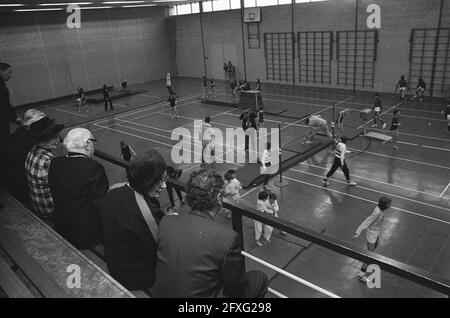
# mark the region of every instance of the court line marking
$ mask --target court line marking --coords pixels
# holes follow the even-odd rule
[[[395,187],[409,191],[412,191],[427,195],[443,198],[437,194],[430,193],[411,188],[406,187],[381,181],[379,180],[369,178],[360,176],[358,175],[352,174],[352,176],[357,177],[355,178],[367,180],[369,181],[387,185]],[[329,170],[328,168],[315,165],[303,162],[301,162],[300,165],[304,165],[320,169],[327,171]],[[339,170],[335,171],[343,176],[343,172]]]
[[[414,134],[406,133],[399,132],[399,135],[403,135],[416,137],[430,139],[442,141],[446,142],[450,142],[450,139],[445,139],[436,137],[432,137],[428,136]],[[371,130],[386,131],[378,128],[371,128]]]
[[[435,147],[431,146],[422,145],[422,147],[427,148],[441,150],[445,151],[450,152],[450,149],[443,148],[439,147]]]
[[[319,98],[308,97],[300,96],[286,95],[269,93],[265,92],[261,92],[262,96],[265,95],[278,96],[294,98],[301,98],[314,100],[318,100],[335,102],[336,100],[331,99]],[[354,104],[368,106],[373,106],[372,104],[368,104],[353,102],[347,102],[350,104]],[[442,106],[442,104],[436,103],[426,102],[422,102],[425,104],[429,105],[433,105]],[[429,111],[425,111],[423,112],[428,112],[429,114]],[[406,109],[411,109],[409,108],[403,108]],[[393,97],[396,98],[398,97]]]
[[[428,148],[432,149],[445,151],[450,152],[450,149],[438,147],[436,147],[424,145],[412,143],[401,141],[397,141],[397,143],[402,144],[410,145],[412,146]],[[360,135],[357,137],[364,138],[365,138],[365,136]]]
[[[142,93],[138,93],[138,94],[131,95],[133,96],[135,95],[141,97],[143,96],[146,97],[156,98],[160,100],[163,98],[164,98],[166,97],[156,96],[150,95]]]
[[[67,113],[81,117],[85,118],[89,117],[86,115],[82,115],[78,113],[73,112],[61,109],[54,107],[48,106],[45,108],[54,110]]]
[[[368,154],[376,155],[378,156],[391,158],[409,162],[412,162],[418,164],[426,165],[443,169],[450,170],[450,167],[447,167],[429,163],[420,161],[412,160],[414,159],[409,159],[382,154],[366,151],[363,153]],[[362,151],[359,149],[351,148],[347,148],[350,150],[357,151],[357,152]]]
[[[447,191],[447,190],[450,186],[450,181],[449,183],[444,190],[440,195],[440,197],[442,197],[447,198],[442,195]]]
[[[135,120],[147,117],[154,114],[159,114],[163,112],[161,111],[157,112],[152,112],[148,114],[140,115],[142,116],[134,117],[127,120]],[[191,101],[191,102],[180,105],[177,106],[177,109],[182,108],[185,106],[197,103],[197,101]],[[121,120],[120,118],[116,118],[117,120]],[[166,106],[168,105],[164,105],[162,106]],[[166,114],[167,116],[167,113]]]
[[[358,184],[357,187],[361,189],[364,189],[368,191],[385,194],[386,195],[396,197],[403,200],[409,201],[420,204],[443,210],[450,212],[450,209],[432,204],[412,199],[401,196],[394,194],[362,186]],[[298,170],[293,168],[288,169],[296,172],[305,174],[317,177],[321,180],[324,176]],[[347,183],[342,181],[334,178],[328,178],[334,181],[340,183],[345,184]]]
[[[122,105],[124,104],[114,103],[113,106],[115,106],[118,105],[116,106],[127,108],[131,106]]]
[[[324,188],[323,186],[319,186],[308,182],[303,181],[293,178],[286,176],[282,176],[285,178],[289,180],[291,180],[295,182],[301,183],[325,190],[327,191],[339,193],[339,194],[355,198],[364,201],[369,202],[374,204],[378,204],[378,202],[350,194],[336,190],[335,190],[328,188]],[[450,222],[440,219],[424,215],[404,209],[391,206],[391,208],[399,211],[425,218],[435,221],[445,223],[450,225]]]

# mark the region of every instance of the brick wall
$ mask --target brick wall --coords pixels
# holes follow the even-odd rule
[[[67,13],[55,12],[4,13],[0,15],[0,60],[7,62],[13,66],[13,76],[9,83],[13,105],[18,105],[75,93],[79,85],[86,90],[97,89],[105,83],[110,85],[119,86],[122,79],[127,78],[129,84],[140,83],[165,77],[166,71],[174,71],[174,58],[171,53],[170,32],[163,8],[88,10],[81,11],[81,29],[68,29],[66,25]]]

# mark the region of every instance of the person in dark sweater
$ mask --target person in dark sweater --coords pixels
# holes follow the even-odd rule
[[[395,90],[399,89],[400,94],[400,98],[402,102],[404,101],[406,94],[407,89],[408,91],[408,86],[407,82],[404,77],[404,75],[401,75],[401,79],[398,82],[396,86]]]
[[[173,93],[172,95],[171,93],[167,101],[168,105],[172,106],[171,107],[171,113],[170,117],[173,119],[175,115],[178,120],[180,118],[178,113],[176,105],[177,103],[175,94]]]
[[[394,109],[392,121],[390,129],[393,133],[393,137],[392,140],[393,144],[393,148],[397,150],[398,148],[397,142],[398,140],[398,128],[400,125],[399,119],[400,111],[401,110],[396,109],[395,111]]]
[[[386,128],[386,123],[381,116],[382,110],[382,103],[379,96],[379,93],[376,93],[375,96],[374,104],[373,109],[373,123],[372,127],[376,128],[377,126],[378,128],[378,122],[381,122],[382,124],[382,129]]]
[[[132,157],[132,155],[136,156],[136,152],[132,149],[130,145],[127,145],[124,141],[120,141],[121,155],[122,159],[126,161],[130,161]]]
[[[109,102],[110,108],[112,110],[114,110],[112,103],[112,101],[110,97],[109,91],[106,84],[104,85],[103,86],[103,91],[102,89],[104,100],[104,107],[106,112],[108,108],[108,106],[107,108]]]
[[[99,205],[104,233],[105,258],[108,270],[112,277],[128,289],[132,290],[150,288],[154,285],[157,254],[157,234],[159,222],[165,217],[158,200],[162,192],[166,187],[166,164],[162,156],[156,150],[149,150],[135,157],[127,171],[127,176],[129,183],[113,189],[101,200]]]
[[[48,180],[55,207],[54,214],[56,231],[72,244],[79,249],[88,249],[100,243],[103,239],[100,216],[94,207],[95,201],[100,199],[108,193],[109,183],[105,170],[101,164],[93,159],[96,141],[90,131],[84,128],[75,128],[70,130],[64,140],[64,144],[68,152],[65,157],[55,157],[51,163],[48,176]]]
[[[416,89],[416,94],[410,99],[413,101],[418,98],[422,103],[423,99],[424,93],[426,89],[426,84],[423,78],[419,78],[418,83]]]

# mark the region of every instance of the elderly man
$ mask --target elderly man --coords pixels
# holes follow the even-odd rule
[[[52,162],[49,171],[48,180],[55,207],[54,217],[56,231],[76,247],[80,249],[88,249],[101,242],[102,236],[100,216],[93,207],[95,201],[103,197],[109,189],[109,184],[105,170],[101,164],[92,159],[96,141],[89,130],[82,128],[75,128],[70,130],[64,140],[64,144],[68,152],[65,157],[57,157]]]
[[[262,272],[256,271],[245,272],[245,258],[241,255],[242,247],[242,241],[239,235],[231,229],[214,221],[215,217],[222,207],[224,181],[220,175],[212,170],[202,169],[191,174],[187,183],[186,195],[187,203],[192,209],[189,213],[167,216],[162,219],[159,228],[155,287],[153,287],[153,297],[163,297],[188,298],[201,297],[205,298],[220,297],[236,297],[263,298],[268,288],[267,276]]]
[[[48,117],[44,117],[30,125],[30,130],[35,140],[35,144],[28,154],[25,163],[25,167],[30,197],[34,212],[44,219],[52,219],[54,210],[53,200],[48,183],[48,172],[50,164],[54,157],[53,151],[57,150],[60,146],[60,138],[59,133],[65,126],[61,124],[57,124],[55,120]]]

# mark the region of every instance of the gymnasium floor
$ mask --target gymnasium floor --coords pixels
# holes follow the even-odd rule
[[[399,142],[399,150],[393,150],[391,143],[386,145],[373,141],[369,144],[363,137],[358,137],[348,143],[350,151],[348,163],[353,180],[359,183],[356,187],[348,187],[340,170],[330,180],[330,187],[324,188],[321,184],[321,179],[331,165],[334,154],[327,150],[284,172],[284,178],[290,184],[283,188],[272,187],[277,196],[280,207],[280,217],[325,233],[365,249],[364,234],[356,241],[352,241],[353,234],[360,222],[371,213],[381,195],[392,197],[392,207],[387,213],[382,239],[376,253],[423,269],[450,279],[450,138],[441,110],[444,105],[437,99],[422,103],[407,101],[400,106],[397,94],[381,94],[385,121],[390,125],[394,106],[401,110]],[[170,164],[171,147],[177,142],[170,139],[173,128],[184,127],[193,130],[193,120],[210,116],[215,128],[240,127],[238,109],[203,104],[199,101],[201,85],[198,79],[175,79],[180,119],[170,119],[165,101],[167,90],[162,80],[139,86],[149,91],[113,102],[116,109],[112,116],[104,118],[103,104],[91,105],[91,112],[78,114],[77,107],[69,102],[62,105],[49,105],[45,110],[49,115],[70,126],[84,122],[98,140],[97,149],[120,156],[119,141],[124,140],[137,152],[156,147]],[[288,235],[282,235],[275,230],[271,244],[264,247],[256,246],[253,239],[253,221],[246,219],[244,229],[245,251],[342,297],[440,297],[441,295],[383,272],[381,289],[369,289],[356,278],[360,263]],[[319,113],[328,120],[332,118],[332,102],[337,103],[336,111],[346,108],[357,110],[371,108],[372,94],[356,94],[334,90],[298,88],[295,92],[283,86],[265,85],[262,94],[265,105],[279,108],[294,116]],[[287,297],[325,297],[318,293],[270,270],[264,269],[271,279],[270,287]],[[283,144],[296,140],[307,131],[302,121],[274,116],[265,116],[266,127],[276,127],[281,122]],[[103,161],[111,183],[125,181],[125,171]],[[254,208],[260,187],[243,190],[242,202]],[[358,112],[354,112],[347,121],[346,130],[362,130]],[[178,167],[185,169],[181,180],[186,180],[188,173],[198,168],[199,164],[183,164]],[[231,168],[239,168],[238,164],[216,164],[216,169],[222,173]],[[228,94],[224,83],[216,83],[217,94]],[[247,259],[247,269],[263,267]],[[230,223],[230,219],[220,216],[219,222]],[[162,204],[168,204],[164,193]]]

